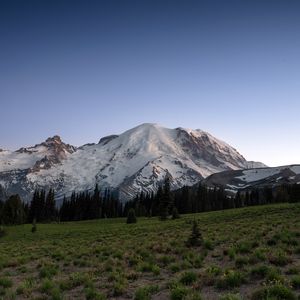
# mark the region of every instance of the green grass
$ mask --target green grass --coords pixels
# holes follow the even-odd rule
[[[55,224],[38,224],[37,232],[31,234],[31,225],[24,225],[5,228],[5,235],[0,238],[0,299],[73,299],[103,299],[124,298],[141,300],[153,299],[214,299],[297,299],[300,295],[300,204],[278,204],[273,205],[188,215],[183,215],[178,219],[162,222],[155,218],[140,218],[136,224],[126,225],[126,219],[113,219]],[[199,226],[204,242],[200,247],[186,247],[185,242],[190,237],[192,224],[194,219],[198,221]]]

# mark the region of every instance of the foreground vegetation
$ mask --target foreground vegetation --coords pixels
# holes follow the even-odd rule
[[[0,240],[0,299],[121,299],[125,298],[138,300],[157,299],[300,299],[300,204],[285,204],[251,207],[181,216],[180,219],[161,221],[156,218],[138,218],[138,223],[126,224],[126,219],[102,219],[98,221],[88,221],[53,224],[37,224],[36,232],[31,233],[32,225],[22,225],[4,228],[4,233]],[[194,220],[198,221],[198,227],[201,233],[201,242],[195,246],[188,244]]]

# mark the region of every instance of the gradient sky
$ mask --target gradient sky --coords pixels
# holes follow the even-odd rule
[[[50,0],[24,1],[0,0],[0,147],[14,150],[20,147],[38,143],[55,134],[61,135],[64,141],[76,145],[97,141],[103,136],[124,131],[143,122],[154,122],[172,128],[179,127],[200,128],[231,144],[249,160],[261,161],[271,166],[300,163],[300,1],[286,0],[193,1],[137,0],[78,1]]]

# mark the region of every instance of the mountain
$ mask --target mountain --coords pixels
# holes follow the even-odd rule
[[[172,189],[180,188],[185,185],[192,185],[204,178],[214,173],[226,170],[235,170],[248,168],[252,166],[264,166],[262,163],[249,162],[233,148],[224,142],[201,130],[194,130],[181,128],[171,129],[165,128],[155,124],[146,123],[131,129],[119,135],[113,135],[101,138],[98,144],[87,144],[77,148],[73,146],[63,143],[59,136],[55,136],[38,145],[13,152],[3,150],[0,154],[0,185],[6,194],[19,193],[25,200],[29,200],[33,191],[36,187],[45,188],[54,187],[57,197],[61,199],[65,195],[69,195],[73,190],[80,191],[93,189],[96,183],[102,188],[106,187],[118,191],[121,199],[126,200],[131,198],[141,191],[149,192],[155,191],[167,173],[170,177]]]
[[[235,191],[251,189],[255,188],[272,187],[278,186],[284,184],[300,184],[300,165],[290,165],[288,166],[275,167],[263,168],[257,168],[245,170],[226,171],[215,174],[208,177],[203,181],[206,185],[211,186],[221,186],[230,191],[237,192]]]

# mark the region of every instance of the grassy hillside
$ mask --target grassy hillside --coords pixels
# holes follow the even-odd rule
[[[148,219],[138,219],[138,223],[127,225],[124,219],[113,219],[85,222],[37,225],[37,232],[31,234],[31,225],[26,225],[6,228],[7,234],[0,239],[0,299],[79,299],[134,298],[138,300],[149,299],[298,299],[300,292],[300,204],[280,204],[182,216],[179,220],[160,221],[156,218]],[[196,218],[204,240],[203,246],[195,248],[188,248],[185,243],[191,233],[192,222]]]

